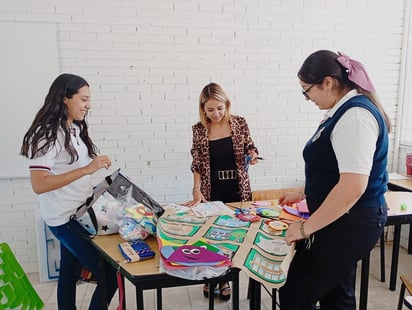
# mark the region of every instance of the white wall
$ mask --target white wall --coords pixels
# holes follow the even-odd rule
[[[393,164],[400,173],[406,174],[406,153],[412,152],[412,62],[409,56],[407,48],[403,56],[405,59],[404,79],[400,80],[405,84],[400,89],[400,98],[398,110],[398,123],[400,123],[402,127],[402,131],[399,136],[399,145],[398,162]],[[404,19],[404,25],[408,30],[408,34],[404,36],[405,42],[412,45],[412,16],[410,15]],[[412,4],[409,0],[408,5],[409,12],[412,12]]]
[[[363,62],[369,71],[389,115],[396,122],[397,105],[403,25],[403,1],[360,0],[356,1],[251,0],[201,1],[184,0],[166,1],[106,0],[73,1],[29,0],[1,0],[0,5],[0,22],[11,22],[56,23],[61,71],[83,75],[91,83],[92,109],[89,118],[92,136],[103,154],[111,155],[114,168],[120,168],[159,202],[180,202],[189,199],[192,186],[192,176],[190,170],[191,125],[197,121],[197,101],[201,88],[210,81],[218,82],[227,90],[233,102],[233,112],[247,118],[253,137],[265,160],[250,170],[253,189],[296,186],[303,183],[303,166],[301,151],[305,141],[316,127],[323,114],[301,95],[296,73],[306,56],[313,51],[320,49],[339,50]],[[32,192],[29,179],[0,179],[0,240],[9,242],[27,271],[37,271],[37,257],[34,218],[34,210],[38,207],[37,198]],[[108,172],[100,172],[95,178],[96,182]]]

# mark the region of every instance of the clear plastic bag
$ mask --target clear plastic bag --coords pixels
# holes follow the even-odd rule
[[[159,271],[173,276],[190,280],[200,280],[212,278],[219,277],[223,275],[228,271],[229,267],[227,266],[220,267],[202,266],[191,267],[173,268],[167,268],[161,258],[159,261]]]
[[[119,201],[110,194],[108,192],[104,192],[96,201],[93,205],[93,207],[96,217],[98,226],[97,235],[106,235],[118,233],[119,229],[118,224],[122,216],[122,202]]]
[[[123,188],[123,192],[117,199],[122,205],[122,216],[118,223],[119,227],[119,233],[121,237],[125,240],[145,239],[151,234],[155,234],[156,232],[155,217],[152,211],[147,207],[143,204],[136,201],[132,196],[132,187],[130,186],[125,194]]]

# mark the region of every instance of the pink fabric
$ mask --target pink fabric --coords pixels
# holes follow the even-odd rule
[[[373,84],[368,75],[363,65],[359,62],[350,58],[350,57],[340,52],[338,52],[339,55],[337,59],[342,66],[348,70],[348,79],[364,89],[371,92],[375,91]]]

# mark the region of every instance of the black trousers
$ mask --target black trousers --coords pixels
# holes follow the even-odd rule
[[[279,291],[281,310],[314,310],[318,301],[322,310],[356,310],[356,304],[354,288],[357,262],[368,254],[375,245],[382,233],[386,222],[387,210],[385,205],[374,208],[354,208],[333,223],[315,233],[313,242],[310,248],[307,248],[306,240],[299,241],[296,246],[296,253],[289,267],[286,284]]]

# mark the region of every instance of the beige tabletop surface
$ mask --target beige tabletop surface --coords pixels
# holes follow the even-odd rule
[[[385,197],[388,205],[388,215],[393,215],[412,214],[412,192],[396,191],[389,191],[385,193]],[[253,201],[248,201],[244,202],[235,202],[227,203],[227,205],[233,208],[248,208],[252,206]],[[271,206],[277,206],[277,200],[268,200]],[[410,181],[412,184],[412,180],[396,180],[399,181]],[[407,210],[402,210],[401,205],[404,204],[404,208]]]
[[[402,187],[408,190],[412,190],[412,178],[407,178],[409,179],[389,179],[389,183]]]
[[[94,244],[104,251],[105,254],[111,257],[111,259],[118,263],[119,265],[129,273],[133,275],[137,275],[141,276],[157,274],[159,273],[159,262],[160,254],[158,248],[156,237],[150,236],[145,240],[152,250],[156,253],[154,258],[149,259],[132,263],[126,262],[119,250],[118,244],[125,241],[117,234],[113,234],[115,235],[97,236],[91,240]]]
[[[388,210],[388,215],[404,215],[412,214],[412,192],[394,191],[389,191],[385,193],[385,198],[387,202]],[[401,209],[402,203],[406,209]]]

